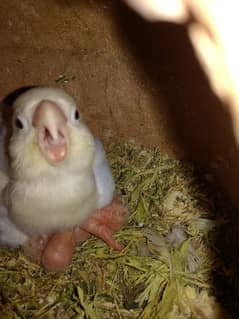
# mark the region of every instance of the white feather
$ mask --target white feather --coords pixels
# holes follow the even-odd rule
[[[105,151],[101,142],[99,139],[95,138],[95,142],[96,148],[95,158],[93,166],[93,169],[96,182],[98,197],[98,199],[97,208],[101,208],[109,204],[112,200],[114,193],[115,188],[115,184],[109,164],[108,160],[107,162]]]
[[[0,244],[5,246],[16,247],[20,245],[23,245],[24,243],[28,238],[24,233],[17,229],[17,228],[11,221],[8,216],[7,209],[3,206],[1,204],[0,209]]]
[[[14,224],[10,221],[7,210],[3,205],[2,200],[2,192],[9,180],[8,173],[8,162],[5,148],[6,128],[2,126],[0,128],[0,195],[1,193],[0,200],[0,244],[12,247],[16,247],[23,244],[27,240],[27,236],[22,232],[18,230]]]

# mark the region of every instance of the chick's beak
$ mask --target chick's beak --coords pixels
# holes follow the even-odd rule
[[[45,158],[49,163],[53,164],[64,161],[67,155],[68,147],[68,137],[67,120],[66,116],[59,106],[55,103],[47,100],[43,100],[39,104],[34,112],[32,122],[33,127],[35,127],[37,134],[37,139],[39,147],[42,153]]]

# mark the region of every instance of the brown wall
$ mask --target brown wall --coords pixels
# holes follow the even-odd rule
[[[232,197],[238,204],[237,195],[239,172],[237,166],[239,156],[231,126],[231,119],[226,107],[222,105],[210,90],[207,79],[198,63],[188,38],[185,27],[164,23],[150,24],[145,22],[118,1],[40,0],[0,0],[0,52],[1,64],[0,93],[2,97],[19,87],[31,85],[51,85],[63,87],[76,98],[88,124],[96,134],[106,141],[110,141],[134,139],[139,142],[151,146],[158,145],[163,151],[180,158],[184,157],[197,159],[215,170]],[[70,80],[66,83],[55,83],[60,75],[64,75]]]

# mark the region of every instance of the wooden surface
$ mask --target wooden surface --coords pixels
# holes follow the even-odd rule
[[[187,35],[185,27],[167,23],[148,24],[118,1],[98,1],[44,0],[40,1],[28,0],[2,0],[0,4],[0,58],[1,63],[0,94],[2,98],[17,88],[32,85],[49,85],[62,87],[75,97],[86,120],[93,132],[106,142],[133,139],[140,143],[151,146],[157,145],[165,152],[176,157],[195,159],[213,169],[235,202],[239,205],[238,192],[239,186],[238,151],[232,131],[231,119],[226,107],[222,105],[211,91],[206,77],[198,63]],[[67,83],[57,81],[62,74],[67,79]]]

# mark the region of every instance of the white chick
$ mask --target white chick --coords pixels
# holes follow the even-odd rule
[[[9,146],[10,159],[10,173],[8,177],[4,172],[4,165],[1,165],[2,171],[0,175],[0,192],[2,188],[2,202],[0,208],[0,243],[14,247],[22,244],[30,237],[45,234],[49,234],[79,225],[87,219],[94,211],[107,205],[112,201],[115,186],[111,171],[101,142],[93,137],[87,126],[83,123],[74,100],[61,89],[51,88],[33,88],[19,96],[14,103],[13,131]],[[0,146],[3,151],[3,144],[0,138]]]

